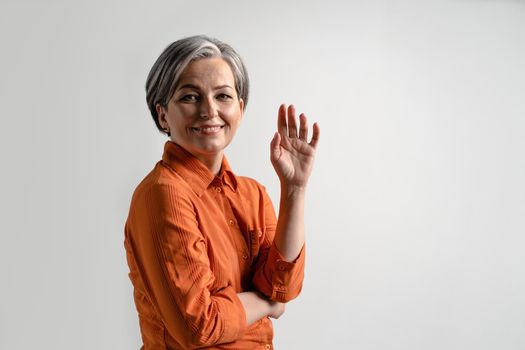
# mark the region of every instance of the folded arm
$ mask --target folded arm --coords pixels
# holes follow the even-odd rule
[[[243,304],[232,286],[227,286],[219,290],[211,290],[215,279],[210,267],[207,252],[206,241],[199,230],[194,209],[190,200],[179,193],[175,187],[168,185],[155,185],[145,193],[135,209],[137,214],[131,224],[133,231],[132,240],[138,266],[148,293],[153,303],[160,314],[171,336],[186,347],[199,347],[235,341],[243,335],[247,325],[246,313]]]

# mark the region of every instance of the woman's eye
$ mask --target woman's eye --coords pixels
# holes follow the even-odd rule
[[[227,94],[220,94],[216,97],[218,97],[218,99],[223,100],[227,100],[231,99],[231,96]]]
[[[189,94],[181,97],[180,100],[184,102],[194,102],[198,100],[198,96],[197,95]]]

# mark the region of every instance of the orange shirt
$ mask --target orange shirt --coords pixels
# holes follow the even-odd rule
[[[246,314],[237,293],[258,290],[272,300],[286,302],[298,296],[301,291],[304,273],[305,246],[293,262],[285,261],[274,244],[276,217],[272,204],[263,186],[252,179],[234,175],[224,157],[219,175],[214,176],[203,163],[175,143],[167,140],[162,159],[137,187],[132,198],[129,215],[125,225],[125,247],[144,346],[142,349],[272,349],[273,330],[271,318],[265,317],[250,326],[246,325]]]

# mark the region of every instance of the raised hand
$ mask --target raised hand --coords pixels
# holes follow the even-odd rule
[[[316,147],[319,139],[320,129],[317,123],[313,123],[313,134],[310,142],[308,142],[308,129],[307,118],[302,112],[299,116],[299,129],[297,126],[296,114],[294,106],[290,105],[287,109],[284,104],[280,106],[278,113],[278,130],[274,135],[270,147],[271,162],[282,184],[280,185],[300,187],[305,187],[312,170],[315,154]]]

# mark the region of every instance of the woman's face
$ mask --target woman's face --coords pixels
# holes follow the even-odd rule
[[[218,159],[222,160],[223,150],[231,141],[241,121],[243,114],[243,101],[238,98],[235,88],[235,81],[230,66],[221,58],[205,58],[190,62],[181,75],[173,96],[165,108],[157,104],[159,119],[162,126],[169,129],[172,141],[178,144],[198,158],[202,160]]]

